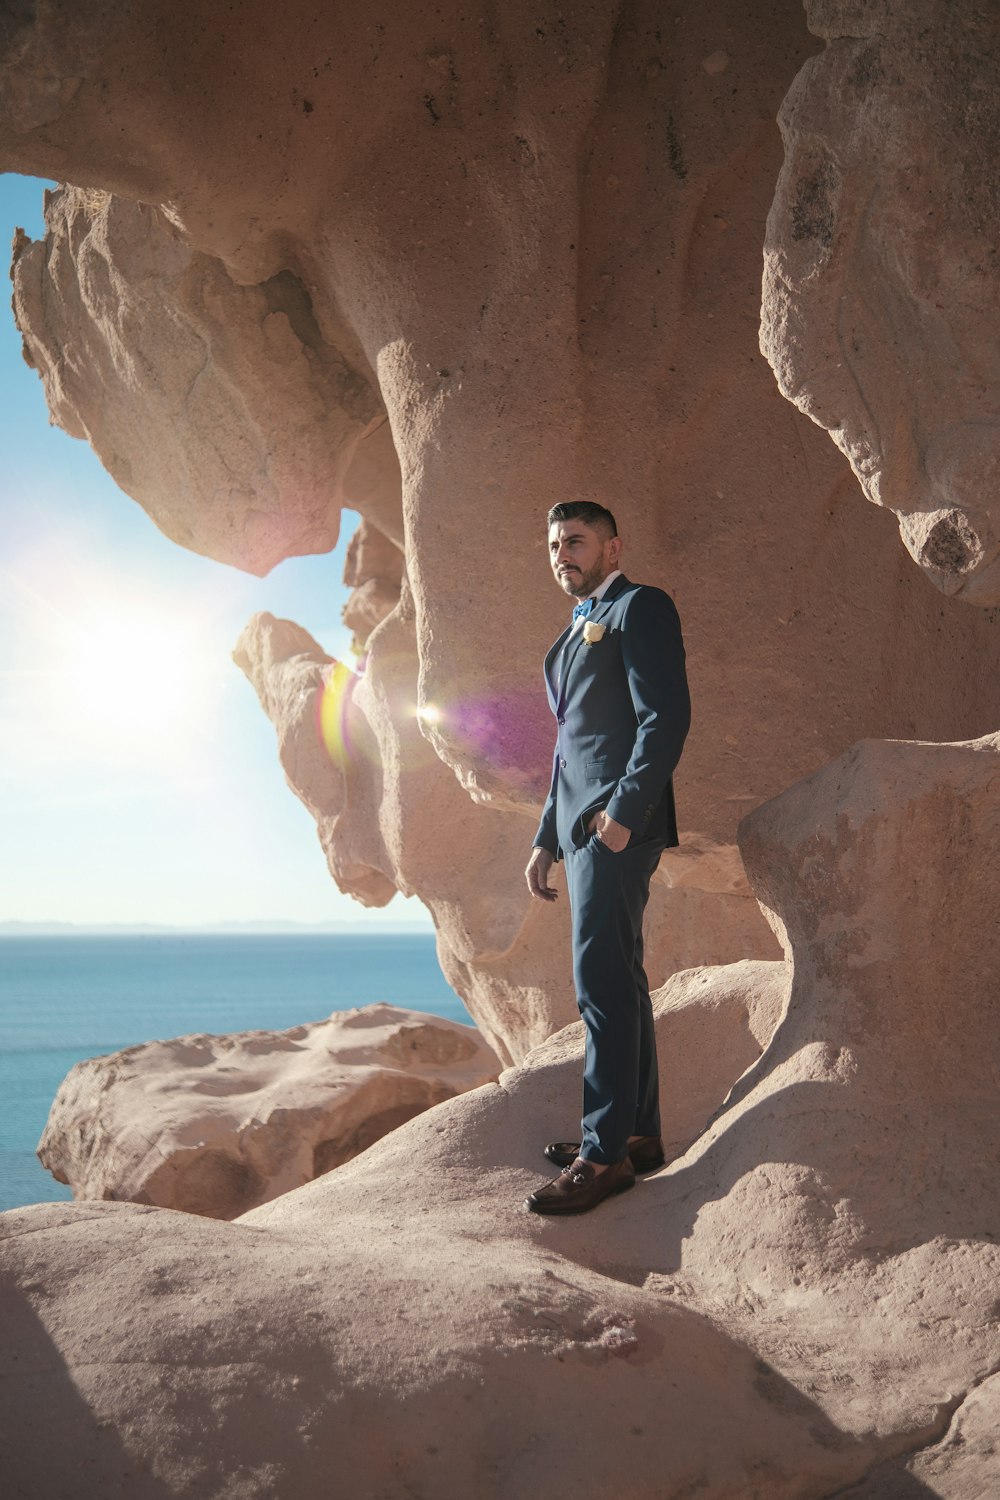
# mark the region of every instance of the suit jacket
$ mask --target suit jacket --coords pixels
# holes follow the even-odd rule
[[[587,644],[582,626],[566,628],[548,652],[544,666],[547,693],[558,726],[551,783],[534,843],[560,858],[563,852],[587,842],[586,822],[595,810],[603,807],[611,818],[632,830],[632,839],[657,838],[674,847],[678,842],[672,779],[691,721],[680,621],[670,596],[656,587],[638,585],[620,575],[588,618],[605,628],[601,640]]]

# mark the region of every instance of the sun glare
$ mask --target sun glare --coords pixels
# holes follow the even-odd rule
[[[67,663],[72,691],[84,716],[98,724],[117,730],[152,731],[181,707],[185,694],[185,657],[176,633],[155,620],[105,620],[91,630],[81,631],[71,660]]]
[[[175,597],[151,579],[145,585],[113,576],[80,545],[70,557],[68,545],[63,551],[22,549],[13,568],[0,568],[0,581],[17,623],[0,664],[0,733],[8,754],[29,760],[34,766],[58,764],[67,751],[78,774],[85,766],[126,770],[156,767],[188,780],[204,765],[229,667],[229,630],[219,630],[219,589]]]
[[[60,667],[64,708],[70,708],[76,730],[91,740],[130,754],[137,749],[166,752],[179,748],[192,727],[198,708],[197,659],[192,636],[158,613],[108,605],[97,617],[72,629]]]

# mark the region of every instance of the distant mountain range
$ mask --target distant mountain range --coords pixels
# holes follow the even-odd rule
[[[367,935],[371,934],[400,935],[433,932],[428,923],[354,924],[333,921],[324,923],[300,923],[290,920],[275,919],[241,922],[210,923],[198,926],[179,926],[166,924],[130,923],[78,924],[72,922],[0,920],[0,939],[21,936],[29,937],[94,935],[109,936],[152,935],[206,935],[217,934],[240,935]]]

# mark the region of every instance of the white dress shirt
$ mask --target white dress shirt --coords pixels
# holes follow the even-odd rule
[[[597,590],[585,598],[591,598],[597,603],[601,601],[613,581],[621,575],[621,569],[616,569],[607,575]],[[586,616],[580,615],[573,619],[571,633],[575,632],[581,625]],[[576,603],[582,603],[587,601],[578,599]]]

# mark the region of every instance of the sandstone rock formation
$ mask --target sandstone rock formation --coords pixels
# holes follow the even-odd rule
[[[20,247],[14,276],[18,317],[58,421],[89,437],[109,467],[166,531],[187,545],[259,571],[291,551],[331,546],[342,502],[360,509],[366,529],[351,561],[351,625],[367,638],[365,683],[352,692],[357,736],[377,764],[356,767],[357,791],[319,830],[337,878],[367,901],[414,891],[433,909],[445,971],[503,1057],[516,1058],[575,1013],[557,957],[566,951],[564,917],[530,912],[520,873],[546,775],[552,731],[540,686],[539,657],[562,623],[563,601],[547,574],[540,517],[551,502],[585,492],[614,500],[627,536],[626,566],[673,592],[686,627],[696,718],[677,784],[684,846],[664,862],[652,912],[651,980],[682,967],[777,952],[744,883],[733,836],[741,813],[867,734],[953,739],[992,729],[1000,709],[1000,646],[992,622],[931,594],[822,436],[780,398],[756,347],[761,230],[780,163],[775,111],[813,42],[797,1],[629,9],[595,0],[565,15],[516,0],[496,19],[453,4],[422,10],[241,6],[238,16],[202,0],[155,0],[137,10],[102,0],[42,0],[7,26],[0,75],[0,163],[77,183],[51,200],[45,245]],[[330,779],[322,769],[296,788],[318,806]]]
[[[331,1472],[347,1493],[457,1497],[630,1494],[811,1500],[848,1494],[967,1500],[989,1468],[1000,1337],[996,1306],[1000,1219],[995,1192],[997,849],[1000,838],[1000,735],[961,745],[863,744],[750,816],[740,839],[752,881],[790,947],[792,982],[785,1016],[746,1090],[678,1161],[580,1222],[537,1221],[517,1206],[542,1165],[538,1149],[578,1108],[579,1058],[545,1057],[418,1117],[342,1168],[227,1225],[122,1203],[37,1207],[0,1219],[5,1304],[6,1472],[14,1494],[168,1496],[327,1494]],[[691,1005],[751,993],[767,978],[756,968],[684,977],[685,1002],[660,1013],[660,1036]],[[676,1058],[679,1078],[703,1078],[706,1057]],[[53,1426],[74,1432],[74,1446],[50,1442]],[[598,1409],[602,1422],[566,1417]]]
[[[355,631],[354,646],[356,655],[363,656],[368,638],[377,625],[392,612],[398,602],[403,576],[403,556],[400,548],[368,521],[363,521],[351,539],[345,562],[344,582],[352,587],[353,592],[344,611],[344,620]]]
[[[896,512],[905,546],[940,590],[980,605],[1000,604],[1000,509],[995,498],[1000,467],[1000,360],[997,335],[1000,273],[996,248],[1000,227],[995,165],[1000,143],[1000,9],[971,0],[921,0],[917,3],[823,0],[808,6],[810,26],[828,45],[802,68],[781,111],[786,155],[767,229],[762,344],[784,394],[825,429],[848,458],[869,499]]]
[[[376,1004],[277,1033],[257,1031],[221,1036],[197,1035],[143,1044],[77,1064],[60,1086],[37,1152],[44,1166],[79,1199],[134,1201],[229,1220],[342,1164],[421,1111],[496,1078],[498,1062],[473,1028],[385,1004]]]
[[[381,403],[365,379],[318,329],[308,294],[288,270],[253,286],[237,285],[217,258],[195,251],[160,208],[103,193],[64,188],[47,195],[48,222],[59,228],[51,243],[15,242],[15,270],[19,319],[38,332],[26,342],[26,355],[42,374],[53,419],[74,436],[88,438],[121,488],[139,499],[172,541],[261,574],[290,554],[330,550],[337,541],[344,480],[356,443],[384,422]]]
[[[416,660],[402,607],[379,629],[379,650],[360,675],[331,660],[301,626],[266,615],[257,616],[243,633],[234,657],[252,682],[278,734],[279,756],[289,784],[313,815],[335,881],[366,905],[383,905],[397,889],[420,895],[433,915],[438,933],[438,953],[445,976],[466,1002],[489,1043],[505,1062],[518,1059],[578,1016],[568,961],[567,912],[524,908],[523,879],[525,825],[522,819],[472,804],[421,735],[413,687]],[[753,942],[753,928],[744,915],[746,904],[739,895],[713,897],[707,918],[701,893],[678,890],[669,914],[654,903],[646,931],[650,973],[672,968],[678,954]],[[518,933],[506,951],[494,948],[498,930]],[[682,924],[686,909],[693,912],[687,930]]]
[[[682,1156],[695,1141],[736,1086],[749,1075],[771,1041],[787,1007],[791,974],[786,962],[745,960],[728,966],[692,969],[675,974],[663,989],[654,993],[664,1146],[668,1160]],[[524,1066],[533,1070],[532,1088],[546,1089],[538,1070],[551,1070],[560,1103],[552,1105],[553,1117],[562,1109],[572,1125],[579,1103],[565,1104],[568,1077],[571,1098],[578,1090],[584,1043],[583,1022],[575,1022],[527,1055]]]
[[[425,1112],[343,1167],[228,1224],[115,1203],[32,1208],[3,1218],[7,1467],[15,1493],[169,1495],[325,1495],[334,1472],[349,1493],[601,1497],[972,1497],[994,1463],[991,1417],[1000,1373],[995,1136],[998,786],[1000,683],[996,619],[930,591],[824,437],[780,397],[755,347],[762,226],[780,164],[774,115],[784,94],[787,159],[769,229],[764,344],[785,392],[839,439],[870,497],[899,514],[906,545],[947,596],[996,602],[994,289],[997,16],[972,0],[810,0],[811,39],[798,1],[634,7],[589,0],[569,13],[521,0],[494,11],[332,6],[37,0],[0,24],[0,164],[76,184],[51,200],[45,246],[18,245],[14,302],[58,421],[89,438],[122,484],[184,544],[259,571],[287,552],[331,545],[344,502],[366,520],[349,566],[365,672],[353,676],[289,621],[251,621],[238,654],[276,728],[286,776],[315,814],[335,877],[366,902],[416,891],[434,911],[443,967],[504,1059],[520,1059],[571,1015],[564,915],[529,909],[519,878],[551,738],[536,664],[562,618],[538,524],[547,504],[583,493],[614,500],[626,533],[626,565],[675,594],[689,641],[696,723],[677,784],[685,839],[651,905],[653,981],[680,965],[767,951],[734,849],[740,814],[810,772],[741,825],[746,869],[792,967],[786,1017],[754,1064],[788,974],[725,970],[686,977],[659,1025],[675,1080],[666,1130],[685,1156],[582,1223],[537,1223],[515,1207],[540,1170],[540,1142],[569,1132],[578,1110],[579,1062],[564,1034],[492,1085]],[[668,1018],[694,1052],[670,1052]],[[145,462],[150,432],[170,462]]]
[[[147,1374],[158,1392],[127,1436],[87,1373],[73,1368],[72,1382],[29,1379],[2,1409],[0,1432],[11,1493],[92,1496],[123,1490],[135,1497],[175,1492],[181,1483],[206,1496],[228,1485],[234,1495],[327,1493],[330,1471],[349,1493],[510,1494],[562,1493],[550,1473],[524,1466],[537,1430],[552,1451],[564,1447],[563,1424],[551,1421],[529,1389],[534,1377],[562,1370],[597,1393],[610,1377],[627,1382],[637,1402],[631,1425],[648,1424],[649,1437],[634,1433],[624,1468],[643,1496],[662,1395],[642,1365],[655,1354],[658,1325],[714,1379],[735,1374],[734,1421],[763,1454],[769,1441],[803,1457],[815,1446],[755,1393],[752,1357],[677,1309],[637,1321],[639,1292],[602,1289],[602,1278],[547,1250],[517,1201],[540,1164],[538,1131],[570,1127],[579,1107],[580,1041],[578,1025],[537,1051],[529,1067],[469,1096],[470,1111],[458,1118],[447,1104],[428,1112],[426,1133],[393,1132],[404,1151],[384,1157],[390,1137],[370,1148],[338,1229],[336,1203],[317,1200],[310,1230],[252,1227],[252,1217],[224,1226],[163,1212],[141,1220],[102,1217],[131,1211],[120,1203],[22,1211],[0,1220],[0,1260],[9,1274],[29,1245],[18,1233],[32,1224],[55,1255],[71,1223],[89,1237],[93,1266],[133,1308],[147,1304],[146,1278],[162,1298],[142,1327],[130,1319],[134,1359],[150,1362],[137,1385],[123,1369],[107,1384],[141,1404]],[[757,1056],[788,999],[786,965],[742,963],[721,972],[678,975],[656,1000],[668,1139],[690,1138],[743,1066]],[[64,1445],[35,1446],[33,1424],[46,1406],[52,1419],[72,1424],[89,1456],[93,1421],[112,1423],[82,1482],[80,1458]],[[5,1308],[7,1369],[38,1361],[40,1326],[17,1294]],[[210,1410],[211,1454],[196,1441],[170,1445],[167,1438],[188,1402]],[[695,1456],[709,1445],[710,1413],[688,1395],[684,1407],[696,1426],[686,1443]],[[162,1359],[178,1357],[188,1339],[201,1346],[174,1393],[175,1375],[161,1385]],[[108,1353],[105,1305],[92,1329],[95,1372]],[[606,1458],[590,1476],[571,1470],[589,1496],[611,1481]],[[123,1232],[133,1243],[123,1269],[109,1245]],[[739,1459],[712,1459],[720,1473],[739,1474]],[[131,1473],[130,1451],[142,1455],[143,1475]],[[224,1392],[208,1372],[225,1367]],[[346,1183],[348,1167],[323,1180]]]

